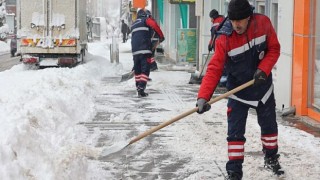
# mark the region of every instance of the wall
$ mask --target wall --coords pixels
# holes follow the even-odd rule
[[[274,87],[276,102],[277,109],[287,108],[291,106],[291,96],[292,88],[291,90],[292,78],[292,68],[293,34],[293,18],[294,2],[291,0],[279,0],[278,3],[278,37],[281,47],[281,54],[279,59],[273,71],[274,79]]]
[[[309,64],[308,62],[309,56],[308,51],[309,53],[309,44],[310,34],[309,36],[310,28],[310,0],[295,0],[294,9],[294,37],[293,42],[294,40],[293,53],[293,71],[292,76],[293,80],[292,85],[292,106],[296,106],[296,111],[298,115],[308,115],[307,105],[308,91],[308,68]]]
[[[179,6],[175,4],[171,4],[167,1],[164,1],[164,27],[167,27],[161,30],[165,31],[164,32],[166,40],[164,42],[164,46],[165,52],[169,59],[176,60],[177,51],[176,48],[176,29],[181,27],[180,26],[181,22],[180,21],[180,15]]]

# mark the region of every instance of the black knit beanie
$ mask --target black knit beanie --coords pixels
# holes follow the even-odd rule
[[[209,14],[209,17],[215,19],[219,16],[219,14],[217,10],[216,9],[212,9]]]
[[[253,13],[252,7],[251,6],[248,1],[249,0],[231,0],[228,7],[228,16],[230,20],[241,20],[246,18],[252,15]]]

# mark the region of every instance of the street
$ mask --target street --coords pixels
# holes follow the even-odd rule
[[[12,57],[11,57],[10,53],[5,53],[7,54],[0,54],[0,71],[3,71],[9,69],[13,66],[20,63],[20,56]]]
[[[0,180],[225,180],[230,179],[253,180],[320,180],[320,22],[320,1],[299,0],[216,0],[212,1],[198,0],[74,0],[70,1],[36,0],[0,0]],[[10,56],[14,49],[19,56]]]

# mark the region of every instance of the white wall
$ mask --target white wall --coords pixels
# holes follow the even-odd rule
[[[293,20],[294,2],[291,0],[278,0],[278,37],[281,47],[281,54],[273,72],[274,78],[275,94],[277,109],[281,110],[283,107],[286,108],[290,107],[291,103],[291,96],[292,88],[291,90],[292,78],[292,61],[293,39]]]
[[[176,46],[176,28],[179,28],[180,26],[180,12],[178,6],[178,5],[171,4],[167,1],[164,1],[164,25],[162,25],[166,28],[162,28],[164,34],[166,39],[163,44],[164,44],[164,46],[165,52],[168,57],[173,60],[176,60],[177,51]]]

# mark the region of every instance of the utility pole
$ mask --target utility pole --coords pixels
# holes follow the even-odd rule
[[[122,8],[123,0],[120,0],[120,19],[122,16]]]

